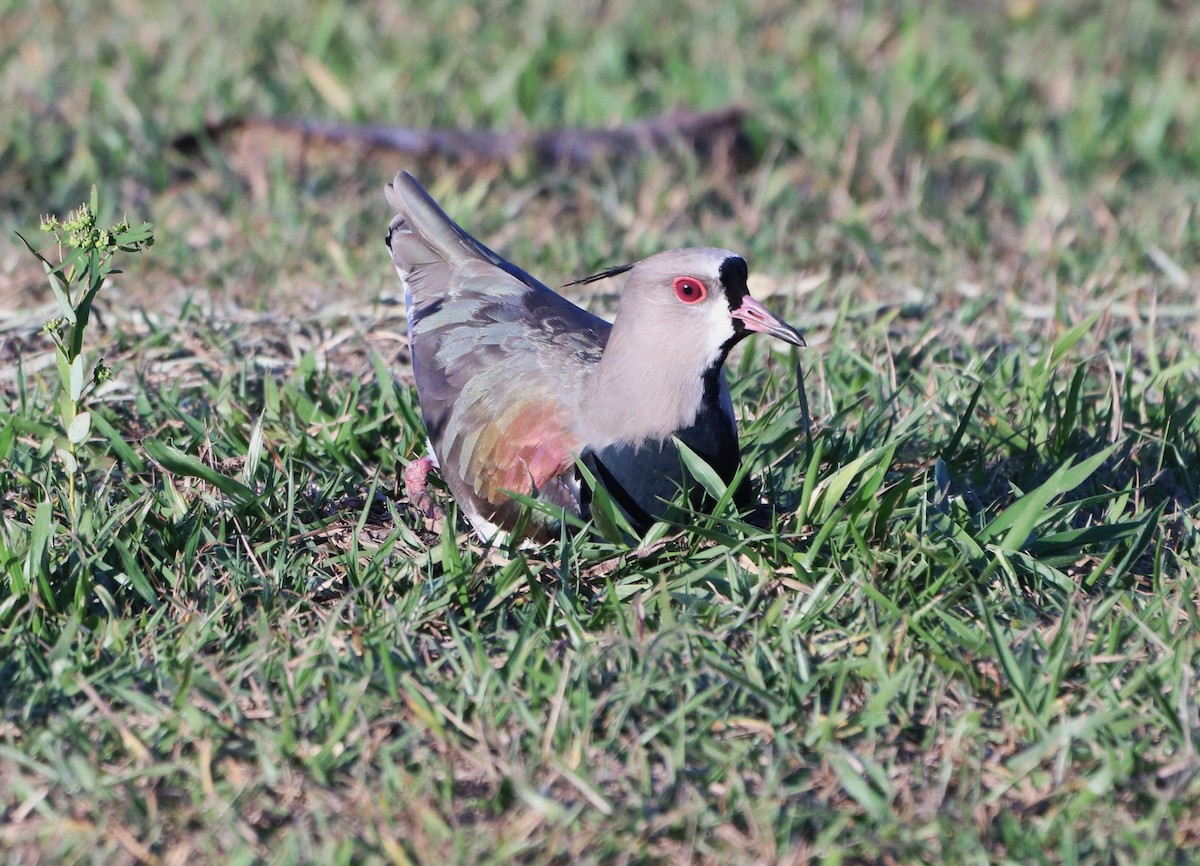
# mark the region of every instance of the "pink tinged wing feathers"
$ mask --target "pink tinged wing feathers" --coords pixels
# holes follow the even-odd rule
[[[541,496],[578,514],[580,504],[570,490],[573,486],[574,456],[582,446],[569,426],[569,415],[541,369],[538,341],[527,325],[504,322],[506,312],[488,305],[467,320],[449,303],[415,325],[413,342],[418,388],[431,441],[453,495],[472,513],[504,528],[517,518],[521,507],[509,501],[509,492]]]
[[[548,488],[563,474],[573,471],[574,451],[579,447],[571,439],[562,422],[561,412],[548,403],[521,399],[508,406],[500,416],[482,426],[469,456],[465,454],[465,474],[477,495],[493,504],[502,503],[508,491],[532,495]]]

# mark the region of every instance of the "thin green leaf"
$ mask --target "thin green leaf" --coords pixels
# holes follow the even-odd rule
[[[729,488],[712,466],[684,443],[676,437],[672,437],[684,466],[693,479],[697,481],[714,500],[719,500],[726,496]]]
[[[1029,693],[1029,682],[1018,660],[1012,650],[1007,633],[999,624],[991,610],[990,602],[976,589],[974,595],[978,612],[982,614],[987,630],[1001,666],[1014,693],[1037,727],[1044,733],[1045,726]]]
[[[145,465],[143,459],[125,440],[122,434],[108,421],[103,412],[92,412],[92,424],[100,434],[106,438],[113,452],[132,472],[137,473],[143,471]]]
[[[893,442],[871,449],[824,479],[817,485],[814,522],[821,523],[827,520],[838,506],[847,489],[858,480],[865,470],[878,463],[890,463],[898,443]]]
[[[797,525],[802,527],[808,524],[814,495],[819,478],[819,470],[824,448],[824,437],[817,439],[808,462],[797,511]]]
[[[890,812],[887,799],[871,785],[861,769],[856,768],[841,750],[829,751],[828,760],[846,793],[860,805],[874,821],[882,821],[889,820]],[[862,762],[867,760],[861,756],[854,756],[857,761]]]
[[[193,456],[155,439],[145,439],[142,444],[148,455],[170,473],[187,477],[194,477],[209,483],[241,505],[257,502],[258,497],[253,490],[241,482],[223,474]]]
[[[243,467],[243,479],[248,485],[252,483],[257,474],[264,448],[263,416],[261,413],[252,428],[247,450],[246,458]]]
[[[160,600],[145,572],[130,548],[124,541],[118,538],[113,540],[113,545],[117,550],[127,577],[135,591],[147,602],[156,606]]]
[[[1046,508],[1053,499],[1078,487],[1116,450],[1114,445],[1074,465],[1066,464],[1059,468],[1043,484],[1021,497],[1007,508],[984,528],[976,538],[981,543],[986,543],[1004,533],[998,548],[1003,551],[1015,551],[1026,545],[1035,526],[1047,517]]]

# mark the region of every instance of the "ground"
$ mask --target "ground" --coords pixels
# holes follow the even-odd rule
[[[1190,862],[1200,841],[1197,669],[1200,659],[1200,299],[1200,8],[1185,2],[760,2],[407,4],[107,2],[76,6],[36,0],[5,5],[0,29],[0,461],[0,848],[9,863],[615,863]],[[483,549],[454,514],[432,521],[405,501],[401,475],[425,444],[407,367],[402,297],[381,241],[389,218],[381,187],[400,168],[409,168],[477,236],[553,286],[670,247],[713,244],[746,253],[753,293],[807,333],[808,350],[750,340],[729,362],[746,459],[769,507],[750,521],[726,505],[630,544],[581,533],[537,549]],[[661,115],[742,108],[742,136],[562,165],[523,151],[502,160],[399,153],[300,138],[263,122],[282,117],[526,134],[565,127],[614,128]],[[61,325],[62,350],[42,325],[65,312],[19,232],[53,264],[71,251],[38,229],[43,214],[66,218],[96,187],[99,224],[153,222],[153,247],[117,255],[85,326]],[[564,291],[605,316],[616,309],[613,280]]]

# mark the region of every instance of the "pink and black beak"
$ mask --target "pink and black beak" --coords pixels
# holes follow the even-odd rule
[[[805,347],[806,343],[802,334],[772,313],[758,301],[750,296],[747,285],[748,267],[744,259],[739,256],[729,256],[721,265],[719,275],[734,323],[735,333],[731,345],[753,332],[765,333],[800,347]]]
[[[806,341],[801,333],[772,313],[758,301],[746,293],[738,307],[732,309],[731,314],[736,322],[740,322],[746,331],[765,333],[797,346],[806,347]]]

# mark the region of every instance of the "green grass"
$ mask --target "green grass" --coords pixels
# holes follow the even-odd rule
[[[495,4],[214,4],[190,13],[164,3],[7,2],[0,63],[0,359],[0,848],[9,863],[739,862],[1186,863],[1200,844],[1200,414],[1200,48],[1200,10],[1187,3],[729,3]],[[581,535],[537,550],[481,550],[461,523],[426,524],[406,506],[397,478],[425,442],[406,368],[397,283],[384,255],[382,183],[409,166],[471,231],[553,284],[673,245],[716,244],[746,251],[756,291],[809,335],[801,354],[753,340],[729,364],[747,459],[778,511],[766,528],[723,508],[679,529],[660,525],[637,551]],[[585,169],[462,165],[347,152],[297,154],[256,141],[224,142],[185,158],[169,142],[217,118],[246,113],[493,128],[613,125],[683,105],[708,110],[735,101],[748,107],[749,160],[710,159],[680,149]],[[113,376],[79,395],[92,420],[72,486],[60,454],[71,418],[45,321],[59,313],[40,267],[11,232],[43,244],[38,215],[73,210],[98,185],[101,222],[152,220],[157,241],[98,292],[83,348]],[[810,444],[800,422],[794,363],[799,357],[814,425]],[[611,312],[611,296],[582,299]]]

